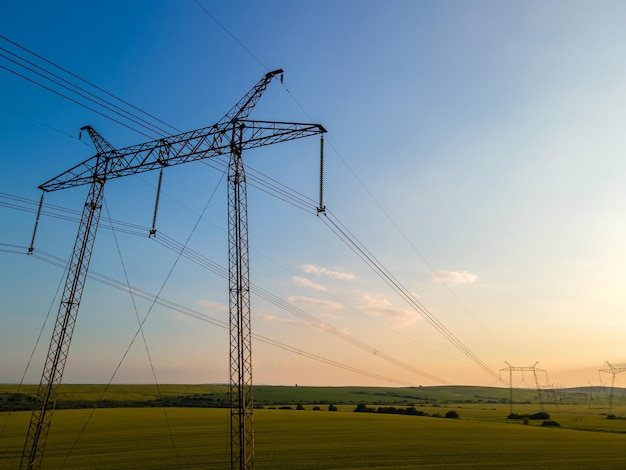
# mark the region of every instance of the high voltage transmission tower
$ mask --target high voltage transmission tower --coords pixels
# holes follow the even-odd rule
[[[48,351],[21,459],[20,469],[40,469],[57,395],[57,389],[61,381],[87,275],[101,212],[104,186],[107,180],[227,154],[230,155],[228,167],[228,248],[229,270],[230,392],[231,469],[250,469],[254,467],[254,446],[249,264],[247,199],[246,180],[242,158],[243,150],[255,148],[324,133],[326,129],[321,124],[247,120],[248,116],[273,78],[283,72],[279,69],[268,73],[218,122],[211,126],[120,149],[116,149],[89,125],[80,129],[88,133],[97,151],[94,156],[39,186],[43,191],[29,253],[32,251],[44,193],[89,184],[89,192],[84,206]]]
[[[500,371],[509,371],[509,393],[510,415],[514,414],[513,413],[513,381],[513,372],[532,372],[536,388],[537,388],[538,398],[540,406],[540,411],[543,412],[545,411],[541,395],[541,388],[537,376],[537,372],[541,372],[545,373],[547,378],[547,372],[544,370],[536,367],[539,362],[535,362],[532,366],[513,366],[506,361],[505,362],[508,367],[506,368],[500,369]]]
[[[619,373],[626,372],[626,367],[616,367],[607,361],[604,363],[609,367],[605,369],[599,369],[599,373],[600,372],[610,373],[612,375],[611,386],[609,391],[608,400],[608,410],[607,415],[610,416],[613,414],[613,404],[614,388],[616,379],[616,375]]]

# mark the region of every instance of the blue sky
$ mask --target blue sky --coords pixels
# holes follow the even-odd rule
[[[534,1],[423,1],[217,2],[185,0],[180,2],[32,3],[4,2],[0,9],[2,35],[183,131],[212,125],[269,70],[284,68],[284,83],[273,81],[250,118],[321,123],[327,128],[325,204],[335,217],[470,351],[496,373],[507,364],[529,366],[538,361],[553,385],[582,385],[608,380],[597,373],[605,361],[624,366],[626,233],[626,140],[622,128],[626,112],[624,2]],[[251,283],[361,342],[359,348],[256,295],[252,296],[253,332],[284,345],[279,348],[254,340],[254,383],[315,385],[498,384],[494,377],[480,368],[374,274],[316,215],[249,188]],[[35,215],[8,206],[9,196],[38,200],[37,186],[95,153],[91,145],[77,139],[79,127],[90,124],[117,148],[150,139],[13,74],[16,65],[0,57],[0,162],[0,271],[0,382],[19,382],[50,307],[56,316],[55,292],[63,275],[62,269],[12,250],[8,245],[29,245]],[[87,283],[64,378],[64,382],[108,382],[127,349],[131,346],[113,382],[153,382],[147,348],[159,382],[228,382],[228,336],[226,330],[178,311],[135,298],[93,279]],[[145,237],[125,233],[102,220],[90,270],[129,284],[174,302],[226,323],[227,280]],[[227,266],[226,186],[220,172],[198,162],[166,170],[156,238],[184,243],[218,265]],[[315,200],[318,193],[319,140],[310,138],[246,152],[245,164]],[[107,182],[103,216],[147,227],[151,225],[157,175],[148,173]],[[34,248],[67,260],[75,238],[77,223],[43,216]],[[85,187],[46,194],[46,203],[80,211],[86,194]],[[50,318],[24,380],[38,382],[51,331]],[[143,336],[130,346],[140,318],[149,313]],[[2,40],[3,54],[25,52]],[[310,358],[311,354],[341,364],[344,369]]]

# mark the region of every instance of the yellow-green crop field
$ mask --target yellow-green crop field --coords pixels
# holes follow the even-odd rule
[[[417,407],[430,416],[417,416],[374,413],[355,413],[353,404],[337,405],[338,411],[330,412],[327,405],[304,405],[304,410],[280,409],[280,405],[255,410],[256,469],[422,469],[502,469],[626,469],[626,419],[606,419],[606,409],[583,404],[545,405],[551,420],[559,423],[561,427],[543,427],[539,421],[506,420],[510,405],[489,403],[434,403]],[[43,469],[193,469],[206,468],[225,469],[229,467],[229,410],[222,408],[145,407],[141,408],[96,408],[56,410],[47,442]],[[30,415],[29,411],[0,412],[0,470],[18,468]],[[513,412],[520,414],[531,414],[537,411],[537,404],[515,404]],[[450,410],[458,412],[459,419],[442,418]],[[615,414],[626,412],[626,407],[620,405]]]

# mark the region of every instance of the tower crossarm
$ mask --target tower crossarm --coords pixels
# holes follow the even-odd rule
[[[103,152],[109,162],[106,178],[111,179],[145,172],[162,168],[230,153],[232,128],[241,129],[242,141],[242,150],[255,148],[327,132],[321,124],[266,121],[237,120],[224,124],[219,124],[124,148]],[[49,192],[84,185],[91,183],[99,153],[39,186],[44,191]]]
[[[605,369],[599,369],[599,372],[603,372],[607,373],[614,374],[625,372],[626,372],[626,367],[616,367],[612,364],[605,360],[605,364],[609,367]]]
[[[280,74],[282,83],[282,68],[267,73],[213,126],[186,132],[118,150],[115,149],[89,126],[84,126],[81,131],[87,131],[99,153],[39,186],[43,191],[49,192],[91,183],[99,154],[107,160],[108,177],[115,177],[147,171],[164,166],[162,156],[170,154],[170,146],[176,142],[178,148],[174,155],[181,157],[180,161],[172,162],[168,164],[177,164],[193,160],[193,158],[183,159],[184,155],[195,156],[197,150],[202,150],[206,153],[214,152],[214,155],[230,151],[228,143],[223,142],[223,136],[235,122],[247,119],[253,109],[274,77]],[[201,158],[212,156],[207,155]]]

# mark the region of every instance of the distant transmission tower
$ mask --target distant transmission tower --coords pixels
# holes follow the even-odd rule
[[[266,74],[223,118],[211,126],[116,150],[89,125],[81,129],[88,133],[97,151],[96,155],[39,186],[43,193],[84,185],[90,188],[84,207],[60,305],[21,459],[20,469],[40,469],[55,404],[58,386],[61,382],[92,253],[102,206],[104,186],[107,180],[223,155],[230,155],[228,170],[228,219],[230,354],[231,469],[254,469],[254,455],[251,331],[247,196],[242,151],[324,133],[324,127],[320,124],[249,120],[248,116],[273,78],[284,71],[276,70]],[[36,229],[43,199],[43,194],[35,225]],[[34,233],[29,253],[33,253]],[[156,234],[153,221],[152,235]]]
[[[613,414],[613,406],[614,388],[617,374],[621,373],[626,371],[626,367],[616,367],[607,361],[604,363],[609,367],[606,369],[599,369],[599,372],[609,373],[612,375],[611,386],[609,390],[608,399],[608,410],[607,415],[610,416]]]
[[[514,414],[513,413],[513,372],[532,372],[535,384],[537,390],[540,407],[540,411],[544,413],[544,405],[542,399],[541,392],[541,388],[537,376],[537,372],[541,372],[546,373],[546,379],[547,377],[547,373],[544,369],[539,369],[535,366],[539,363],[535,362],[532,366],[513,366],[505,361],[508,367],[506,368],[500,369],[500,371],[509,371],[509,380],[510,388],[509,392],[510,415]]]

